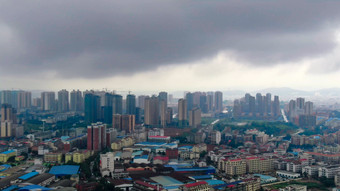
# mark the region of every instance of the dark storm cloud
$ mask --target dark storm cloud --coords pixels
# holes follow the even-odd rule
[[[262,1],[258,0],[248,1],[158,1],[139,0],[133,1],[96,1],[84,0],[80,1],[60,0],[23,1],[9,0],[0,2],[0,31],[0,53],[0,72],[10,74],[18,73],[32,75],[47,71],[54,71],[59,76],[93,78],[130,74],[155,68],[161,65],[172,64],[194,61],[213,56],[220,51],[232,51],[237,58],[252,65],[261,65],[265,66],[288,61],[297,61],[304,58],[317,56],[331,51],[335,47],[334,36],[334,30],[338,26],[340,2],[332,1]]]

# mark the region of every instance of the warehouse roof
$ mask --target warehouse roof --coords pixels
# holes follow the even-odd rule
[[[24,175],[19,177],[19,179],[26,180],[27,180],[39,174],[38,172],[31,172],[29,173],[28,173]]]
[[[0,154],[8,154],[16,151],[12,150],[7,150],[9,151],[5,151]]]
[[[53,166],[52,169],[48,172],[52,174],[53,174],[57,176],[69,175],[78,174],[79,169],[79,165],[62,165],[60,166]]]

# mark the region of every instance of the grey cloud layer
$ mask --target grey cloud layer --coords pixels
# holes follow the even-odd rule
[[[296,61],[303,58],[316,56],[330,51],[335,47],[334,36],[334,30],[338,25],[340,14],[340,2],[332,1],[262,1],[258,0],[250,1],[167,1],[152,0],[120,1],[95,1],[85,0],[79,1],[59,0],[23,1],[9,0],[0,2],[0,74],[11,74],[18,73],[30,75],[48,71],[54,72],[59,76],[93,78],[130,74],[151,69],[166,64],[175,64],[194,61],[213,56],[218,52],[225,50],[233,52],[236,58],[253,65],[268,65],[288,61]]]

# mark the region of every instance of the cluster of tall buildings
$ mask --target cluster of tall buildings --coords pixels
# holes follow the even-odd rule
[[[111,124],[119,129],[129,132],[133,131],[135,123],[139,124],[143,122],[147,126],[157,126],[164,127],[172,122],[172,114],[173,116],[172,108],[168,107],[168,96],[167,92],[160,92],[158,96],[154,95],[150,97],[142,95],[137,97],[132,94],[127,95],[124,101],[122,96],[117,94],[105,92],[106,93],[101,94],[101,92],[89,92],[85,94],[84,103],[85,111],[85,122],[91,123],[101,121],[107,124]],[[142,120],[142,115],[144,117]]]
[[[33,103],[32,105],[44,111],[53,111],[64,112],[73,111],[82,112],[84,109],[83,93],[79,90],[74,90],[70,93],[66,90],[64,89],[57,92],[57,94],[58,98],[56,100],[56,96],[55,92],[42,92],[40,98],[35,98],[33,99]]]
[[[294,100],[290,100],[288,106],[288,117],[290,120],[291,121],[296,124],[303,127],[311,127],[316,125],[316,116],[314,112],[313,106],[313,102],[309,101],[305,102],[305,98],[301,98],[301,97]]]
[[[187,110],[189,111],[196,107],[200,108],[202,113],[218,112],[222,112],[223,110],[223,93],[219,91],[215,91],[217,92],[200,92],[186,93],[185,98],[187,102]]]
[[[17,109],[21,109],[30,108],[32,104],[31,102],[32,98],[32,96],[31,92],[24,91],[18,90],[2,90],[0,94],[0,104],[10,104],[13,108]]]
[[[188,126],[196,127],[201,124],[201,116],[203,112],[203,114],[212,113],[221,113],[223,110],[223,96],[222,92],[216,91],[218,92],[202,92],[186,93],[185,98],[181,99],[178,100],[178,122],[179,126],[185,126],[190,125]]]
[[[234,103],[233,111],[233,115],[236,117],[244,116],[263,117],[277,117],[281,115],[280,106],[279,96],[274,96],[274,98],[272,101],[272,96],[269,92],[265,95],[260,94],[262,93],[257,93],[255,97],[250,95],[248,92],[243,98],[235,100]]]
[[[23,136],[24,131],[23,126],[17,124],[17,122],[16,109],[15,109],[9,104],[2,104],[1,107],[1,116],[0,133],[0,137],[6,138],[13,137],[19,137]]]
[[[133,132],[135,124],[140,124],[144,123],[145,126],[158,127],[165,127],[173,123],[174,109],[177,109],[174,102],[169,103],[169,99],[174,99],[165,92],[161,92],[157,95],[150,96],[144,95],[136,96],[132,94],[127,95],[125,99],[120,95],[113,92],[87,90],[83,92],[79,90],[68,91],[64,89],[57,92],[49,91],[41,92],[40,97],[32,98],[31,92],[6,90],[0,92],[0,99],[1,103],[9,104],[15,109],[24,109],[33,108],[47,112],[75,112],[84,113],[86,123],[89,124],[99,122],[112,125],[118,129],[124,130],[127,132]],[[223,112],[223,93],[218,91],[216,92],[188,92],[183,99],[178,100],[178,117],[180,126],[191,126],[195,127],[201,123],[201,115],[206,114],[214,114]]]

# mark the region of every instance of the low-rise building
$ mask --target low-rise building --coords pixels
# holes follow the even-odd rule
[[[62,158],[63,154],[61,153],[46,153],[44,156],[44,160],[45,162],[54,163],[60,163],[62,162]]]
[[[280,191],[307,191],[307,186],[305,185],[290,185],[284,188],[280,188]]]
[[[115,157],[114,153],[110,152],[109,153],[103,154],[100,155],[100,169],[102,176],[110,176],[111,173],[111,176],[114,172]]]
[[[291,179],[295,179],[301,177],[301,174],[300,173],[296,173],[287,171],[276,171],[276,175],[281,177],[284,178]]]
[[[228,175],[241,175],[246,174],[247,167],[246,163],[243,159],[239,158],[238,159],[234,159],[220,160],[219,162],[218,169],[224,172]]]
[[[317,176],[318,174],[318,172],[319,166],[313,165],[309,166],[306,166],[302,167],[302,174],[306,174],[306,175],[311,177],[312,176]]]
[[[331,166],[327,166],[319,167],[318,173],[318,177],[334,178],[335,175],[339,172],[340,172],[340,166],[338,165],[329,165]]]
[[[200,181],[198,182],[186,184],[182,186],[181,185],[181,190],[186,191],[209,191],[211,189],[209,185],[206,181]]]
[[[14,157],[16,156],[16,152],[13,150],[10,150],[0,153],[0,162],[5,163],[7,162],[10,157]]]

